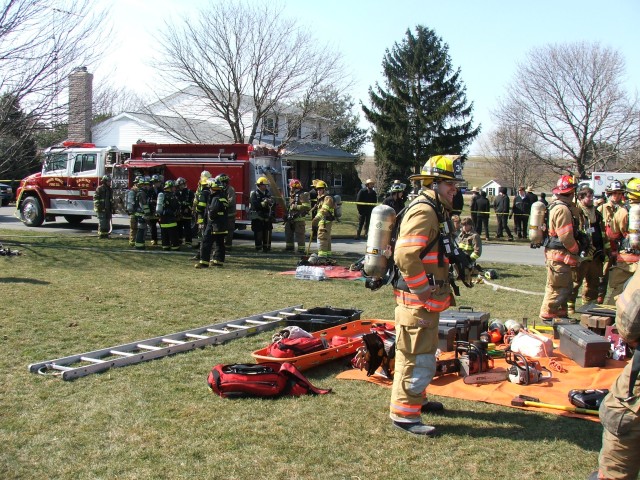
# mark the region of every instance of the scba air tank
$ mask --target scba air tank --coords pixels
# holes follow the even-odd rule
[[[387,270],[388,259],[391,252],[391,239],[396,219],[396,213],[394,209],[386,205],[378,205],[372,210],[367,238],[366,251],[363,269],[366,276],[374,278],[382,278]]]
[[[164,192],[162,192],[158,194],[156,206],[156,210],[155,214],[157,215],[161,215],[163,214],[164,206],[164,202],[165,196]]]
[[[537,245],[541,244],[544,238],[545,219],[546,207],[543,202],[537,201],[532,204],[529,217],[529,230],[528,237],[531,243]]]
[[[339,195],[333,195],[334,203],[334,213],[336,218],[339,219],[342,217],[342,203],[341,196]]]
[[[628,239],[630,248],[636,250],[640,250],[640,204],[632,204],[630,207],[628,217],[629,220],[628,225]]]
[[[135,210],[135,202],[136,192],[133,190],[128,190],[126,197],[126,203],[125,208],[126,210],[129,214],[133,214]]]

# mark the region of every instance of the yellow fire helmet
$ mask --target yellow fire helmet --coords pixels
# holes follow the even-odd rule
[[[327,188],[327,183],[322,180],[316,180],[315,187],[316,189],[320,188],[325,189]]]
[[[461,155],[437,155],[429,158],[422,168],[420,173],[415,175],[409,176],[410,180],[442,180],[458,182],[463,182],[462,173]]]
[[[263,176],[264,177],[259,177],[256,181],[256,185],[268,185],[269,183],[267,178]]]
[[[636,202],[640,202],[640,178],[636,178],[634,177],[629,180],[626,184],[626,188],[627,196],[630,201]]]

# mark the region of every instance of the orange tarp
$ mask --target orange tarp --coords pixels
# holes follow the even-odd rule
[[[561,353],[555,350],[551,358],[560,363],[567,372],[559,372],[552,370],[553,378],[549,381],[527,386],[514,384],[508,381],[481,385],[469,385],[464,383],[462,378],[455,374],[450,374],[435,378],[427,389],[427,394],[440,396],[479,401],[507,406],[511,406],[511,401],[518,395],[524,395],[537,398],[543,403],[566,406],[572,406],[568,398],[568,392],[573,389],[585,389],[610,388],[613,382],[627,363],[623,361],[607,360],[605,367],[582,368]],[[378,375],[367,377],[365,371],[353,369],[338,374],[337,378],[341,379],[362,380],[373,382],[391,388],[391,381]],[[598,416],[579,414],[560,410],[534,407],[524,407],[530,411],[542,411],[547,413],[582,418],[598,422]],[[504,359],[495,359],[494,367],[491,371],[507,370],[509,366]],[[549,358],[541,358],[540,365],[549,367]]]

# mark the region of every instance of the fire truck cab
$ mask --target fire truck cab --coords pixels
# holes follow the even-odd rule
[[[57,216],[63,216],[69,223],[76,224],[94,215],[93,206],[93,196],[102,176],[106,174],[112,174],[115,167],[121,164],[128,158],[129,154],[114,147],[97,147],[93,144],[85,143],[63,142],[63,143],[45,150],[42,170],[23,179],[16,193],[16,214],[26,226],[38,227],[45,221],[55,221]]]

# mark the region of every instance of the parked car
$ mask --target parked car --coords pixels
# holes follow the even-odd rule
[[[11,200],[12,200],[13,196],[13,191],[11,186],[1,183],[0,184],[0,193],[1,205],[4,206],[8,205]]]

